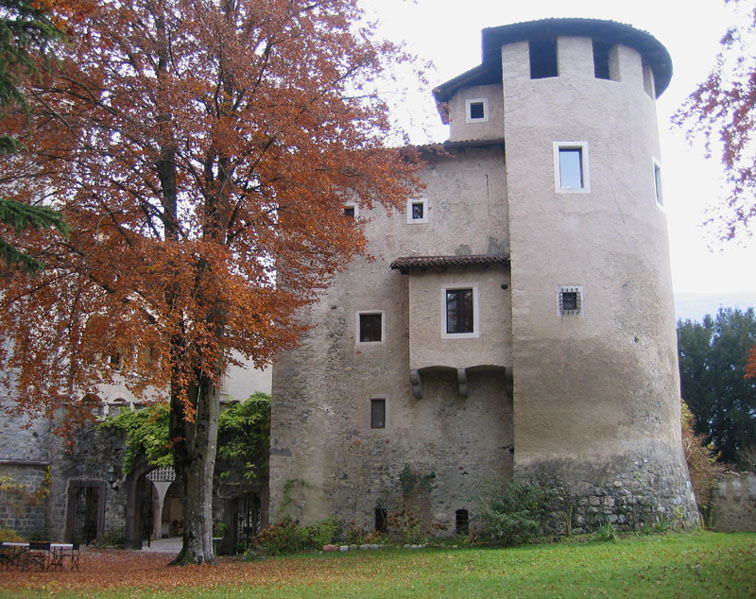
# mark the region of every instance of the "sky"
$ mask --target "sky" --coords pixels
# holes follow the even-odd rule
[[[406,43],[408,49],[424,61],[433,61],[433,67],[427,70],[428,86],[419,89],[411,84],[405,93],[396,92],[397,101],[393,103],[396,119],[410,131],[412,143],[440,142],[448,138],[448,128],[440,123],[430,89],[480,64],[481,58],[481,32],[482,28],[552,17],[573,17],[607,19],[625,23],[650,33],[666,47],[672,58],[674,72],[670,86],[656,103],[662,155],[664,198],[669,230],[673,283],[676,296],[711,295],[721,299],[709,299],[711,313],[717,309],[717,303],[745,307],[756,305],[756,239],[743,238],[729,242],[718,241],[715,227],[702,225],[712,210],[723,197],[721,169],[718,158],[705,159],[702,145],[689,145],[682,130],[671,125],[670,118],[699,83],[705,79],[713,66],[721,37],[735,18],[732,8],[721,0],[703,0],[693,4],[688,0],[569,0],[529,0],[523,3],[505,0],[362,0],[366,11],[379,20],[382,37]],[[686,315],[678,305],[678,316],[701,319],[701,306]]]

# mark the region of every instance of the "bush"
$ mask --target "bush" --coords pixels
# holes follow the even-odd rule
[[[24,542],[27,540],[19,535],[13,530],[8,528],[0,528],[0,542]]]
[[[387,516],[386,523],[388,529],[392,537],[406,544],[422,544],[426,539],[419,521],[415,515],[410,511],[406,509],[402,509],[398,511],[391,513]]]
[[[260,532],[252,541],[252,545],[256,552],[266,555],[278,555],[308,550],[316,550],[331,542],[337,530],[337,525],[332,518],[320,521],[309,527],[303,527],[287,516]]]
[[[543,534],[545,522],[549,509],[556,499],[555,491],[541,483],[522,480],[516,478],[491,484],[478,499],[480,507],[477,519],[479,526],[478,534],[480,538],[508,545],[517,545],[526,543]]]
[[[614,542],[618,540],[617,530],[611,522],[606,522],[598,528],[593,534],[593,538],[599,541],[603,541],[605,542],[610,541]]]

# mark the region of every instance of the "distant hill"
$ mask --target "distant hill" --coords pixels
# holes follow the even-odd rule
[[[708,314],[715,316],[720,307],[725,308],[737,308],[744,310],[751,308],[756,308],[756,292],[750,293],[676,293],[674,299],[676,319],[702,321],[704,316]]]

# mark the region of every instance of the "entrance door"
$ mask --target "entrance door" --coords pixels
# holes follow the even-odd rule
[[[77,481],[69,481],[67,514],[66,523],[66,537],[69,542],[87,544],[95,540],[103,532],[106,485],[105,481],[94,481],[81,480]]]

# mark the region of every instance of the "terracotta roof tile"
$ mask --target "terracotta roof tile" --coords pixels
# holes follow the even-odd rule
[[[403,274],[407,274],[411,268],[422,269],[456,266],[503,264],[509,264],[510,260],[509,255],[454,255],[452,256],[417,256],[399,257],[390,264],[390,269],[398,269]]]

